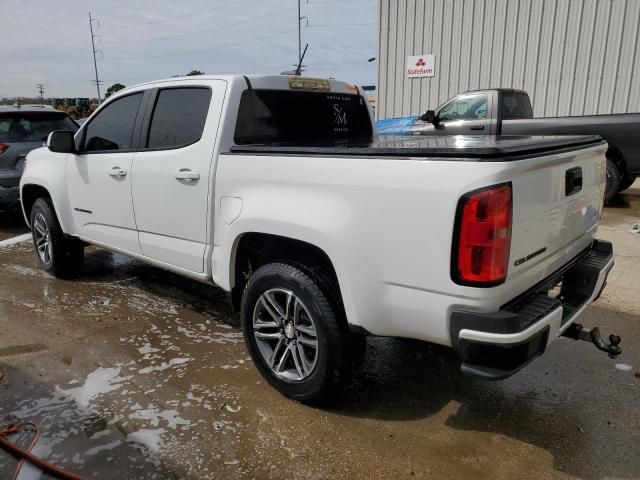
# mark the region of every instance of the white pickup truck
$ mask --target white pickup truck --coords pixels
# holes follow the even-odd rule
[[[354,85],[333,80],[280,76],[237,76],[202,76],[158,81],[127,88],[110,97],[75,134],[61,130],[50,134],[46,147],[30,152],[20,186],[23,208],[42,268],[57,276],[72,276],[81,268],[85,246],[90,243],[225,289],[240,312],[247,347],[263,377],[287,396],[304,401],[326,398],[339,385],[349,364],[352,337],[362,334],[407,337],[450,346],[459,353],[463,371],[489,378],[505,378],[524,366],[561,335],[590,340],[611,355],[618,354],[620,339],[612,335],[606,344],[596,330],[583,329],[574,322],[586,306],[598,298],[613,263],[612,244],[594,239],[604,203],[606,144],[598,137],[448,137],[412,139],[375,137],[372,116],[361,90]]]

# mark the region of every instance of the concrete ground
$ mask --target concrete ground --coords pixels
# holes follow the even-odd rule
[[[283,398],[258,375],[245,351],[236,315],[231,312],[224,292],[98,249],[90,248],[81,280],[58,281],[40,270],[29,242],[0,247],[0,372],[0,428],[16,417],[38,424],[41,436],[33,452],[65,468],[95,478],[429,478],[640,479],[640,235],[631,234],[632,223],[640,222],[640,188],[632,188],[605,212],[599,237],[614,241],[617,261],[602,299],[587,309],[581,323],[622,335],[623,354],[614,361],[587,343],[562,339],[524,370],[505,381],[489,382],[461,375],[454,355],[445,349],[407,340],[372,338],[345,394],[330,407],[313,408]],[[0,226],[0,241],[26,232],[18,221],[6,219]],[[16,461],[0,449],[0,478],[11,478]],[[38,473],[23,466],[19,479],[39,478]],[[14,440],[28,446],[34,435],[28,430]]]

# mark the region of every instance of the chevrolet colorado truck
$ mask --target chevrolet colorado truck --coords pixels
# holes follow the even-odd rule
[[[606,154],[607,164],[607,185],[605,191],[605,203],[609,203],[617,193],[626,189],[633,183],[640,172],[640,139],[637,133],[640,128],[640,113],[632,113],[578,116],[534,118],[529,96],[525,91],[510,89],[488,89],[462,93],[448,100],[434,111],[429,109],[419,117],[405,117],[397,119],[388,119],[377,121],[380,131],[388,134],[409,135],[449,135],[462,134],[485,135],[599,135],[609,143]]]
[[[606,343],[598,334],[575,323],[581,312],[599,296],[613,262],[612,244],[595,239],[604,194],[606,143],[598,137],[507,137],[375,138],[373,118],[362,91],[351,83],[293,76],[202,76],[158,81],[127,88],[110,97],[77,132],[51,132],[46,146],[30,153],[20,185],[23,212],[32,230],[36,254],[43,268],[55,276],[74,276],[82,266],[85,245],[92,244],[227,290],[240,314],[246,345],[260,373],[284,395],[303,401],[325,399],[340,385],[350,364],[351,351],[363,334],[406,337],[447,345],[459,353],[463,371],[489,378],[502,378],[517,372],[563,334],[588,340],[614,356],[619,350],[617,337]]]

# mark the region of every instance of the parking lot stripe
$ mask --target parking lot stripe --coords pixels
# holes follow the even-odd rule
[[[1,241],[0,242],[0,248],[8,246],[27,241],[31,239],[31,235],[32,234],[29,233],[21,235],[12,238]]]

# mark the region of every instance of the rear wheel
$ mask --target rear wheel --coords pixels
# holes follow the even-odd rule
[[[43,198],[35,200],[32,208],[30,220],[34,245],[40,264],[46,271],[57,277],[66,278],[77,275],[82,268],[84,257],[84,249],[81,243],[75,240],[65,237],[50,202]]]
[[[242,325],[245,342],[253,360],[260,372],[268,382],[286,396],[302,401],[317,401],[326,400],[340,384],[349,364],[345,361],[347,336],[338,324],[338,305],[320,289],[321,282],[297,267],[283,263],[272,263],[260,267],[250,278],[243,295],[241,311]]]
[[[604,198],[605,204],[608,204],[620,190],[621,178],[621,174],[619,169],[615,163],[611,160],[607,158],[606,169],[606,181],[605,196]]]

